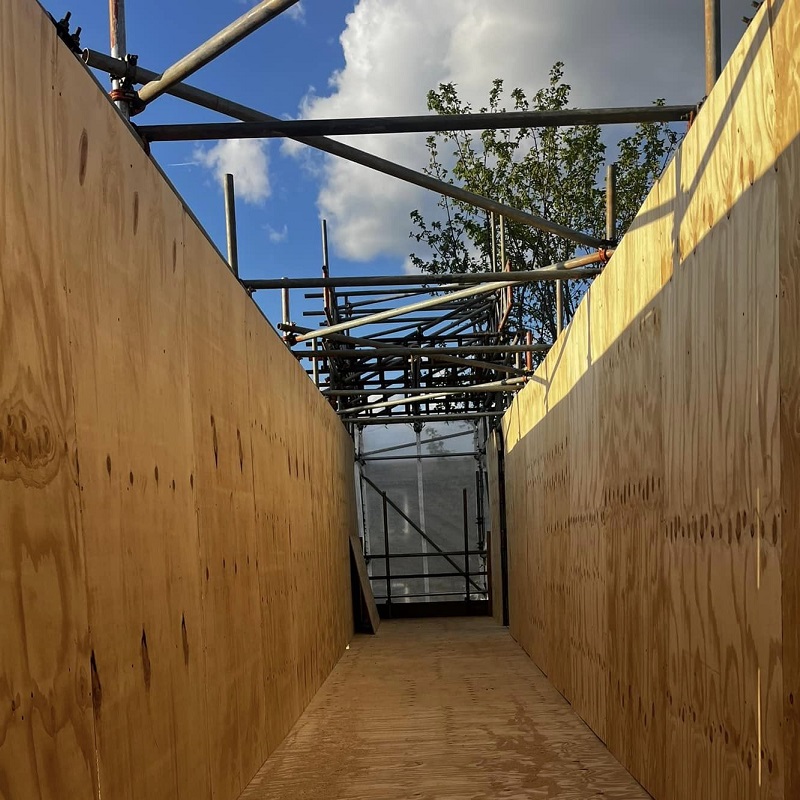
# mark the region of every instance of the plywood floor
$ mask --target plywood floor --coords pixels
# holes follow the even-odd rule
[[[503,628],[488,618],[383,622],[375,637],[357,637],[282,745],[264,765],[239,800],[463,800],[527,798],[587,799],[592,798],[649,798],[647,794],[600,742]]]

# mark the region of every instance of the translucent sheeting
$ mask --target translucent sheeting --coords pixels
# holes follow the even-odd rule
[[[362,446],[367,453],[397,444],[409,443],[410,447],[380,454],[393,460],[367,461],[362,474],[388,495],[387,517],[391,586],[386,585],[386,538],[382,498],[378,491],[364,482],[365,518],[373,588],[380,603],[390,590],[392,602],[425,602],[429,600],[464,600],[467,596],[467,583],[463,573],[465,562],[465,536],[463,492],[467,490],[467,541],[469,551],[478,551],[478,516],[483,513],[477,507],[476,474],[480,462],[473,456],[447,456],[448,453],[474,452],[473,426],[461,424],[424,427],[422,433],[422,453],[440,457],[396,459],[397,455],[416,456],[415,433],[410,426],[395,426],[391,429],[366,428]],[[486,575],[473,574],[469,590],[471,599],[485,599]],[[421,463],[425,532],[432,541],[426,543],[414,525],[421,526],[418,479],[418,463]],[[485,572],[485,558],[480,555],[470,555],[469,560],[470,573]],[[449,435],[463,430],[467,435],[431,443],[425,441],[433,435]],[[452,555],[438,555],[439,550]]]

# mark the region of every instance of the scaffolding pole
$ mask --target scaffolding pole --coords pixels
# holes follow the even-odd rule
[[[323,137],[297,137],[300,142],[333,155],[476,207],[502,215],[519,223],[560,236],[588,248],[600,248],[606,246],[606,242],[588,234],[574,230],[536,215],[470,192],[456,186],[337,141]],[[164,91],[177,97],[232,117],[251,122],[280,122],[279,119],[188,85],[172,82]],[[84,50],[83,55],[84,61],[90,66],[120,77],[124,76],[137,83],[161,81],[161,77],[156,73],[91,50]],[[145,89],[140,90],[140,98]]]
[[[461,285],[474,285],[487,282],[514,283],[542,282],[568,280],[581,280],[597,276],[602,268],[589,268],[594,264],[601,264],[613,254],[613,250],[609,249],[576,258],[557,264],[533,270],[491,273],[453,273],[422,275],[343,276],[320,278],[251,279],[243,281],[243,285],[251,291],[280,289],[284,288],[295,289],[378,287]]]
[[[260,122],[237,122],[166,124],[138,126],[139,133],[146,141],[201,141],[227,139],[302,138],[313,136],[334,136],[440,132],[453,131],[568,127],[582,125],[598,125],[677,122],[687,120],[696,109],[696,105],[662,106],[652,105],[640,107],[574,109],[545,111],[524,111],[447,115],[429,115],[268,121]]]
[[[501,416],[505,413],[505,409],[491,411],[416,415],[376,416],[341,418],[342,422],[360,425],[372,425],[407,424],[417,422],[453,422],[457,421],[468,422],[476,418]]]
[[[482,384],[469,386],[471,392],[504,392],[517,390],[525,380],[524,378],[506,380]],[[416,394],[412,391],[409,396],[413,397],[413,402],[444,399],[450,396],[465,393],[464,387],[451,387],[447,389],[433,389],[423,394]],[[345,414],[375,409],[388,408],[409,403],[408,396],[399,399],[383,401],[343,409],[339,412]],[[402,394],[405,392],[401,391],[395,393]]]
[[[477,295],[493,292],[508,284],[496,282],[475,286],[460,290],[441,296],[411,304],[364,316],[356,320],[350,320],[296,336],[296,342],[307,341],[316,338],[320,338],[354,328],[379,323],[406,314],[430,308],[435,308],[455,300],[471,298]]]
[[[112,58],[121,60],[124,65],[127,52],[125,7],[125,0],[109,0],[109,25],[111,54]],[[112,96],[115,106],[127,120],[130,115],[130,106],[127,100],[121,98],[124,93],[121,76],[112,78]]]
[[[408,348],[408,344],[402,344],[405,340],[400,339],[386,340],[371,338],[357,337],[340,333],[324,337],[336,342],[380,349],[397,345]],[[288,325],[278,324],[278,330],[295,334],[308,333],[311,329],[293,323]],[[451,341],[456,341],[456,338],[444,337],[444,340]],[[435,334],[423,338],[437,338],[439,337]],[[304,358],[310,354],[303,353]],[[496,334],[489,334],[493,336]]]
[[[616,241],[616,226],[617,210],[616,187],[616,180],[617,176],[615,163],[610,163],[607,165],[606,182],[606,236],[609,241]]]
[[[290,295],[288,289],[283,289],[281,293],[282,324],[282,327],[286,327],[291,326],[290,313]]]
[[[161,75],[147,82],[138,93],[140,101],[146,105],[166,93],[170,93],[182,81],[242,40],[251,33],[261,27],[298,2],[298,0],[264,0],[164,71]]]
[[[513,279],[509,281],[494,281],[487,283],[482,283],[437,297],[366,316],[354,321],[340,323],[298,335],[295,340],[300,342],[322,337],[349,329],[374,324],[406,314],[447,304],[455,300],[465,299],[492,292],[504,288],[510,284],[527,282],[524,278],[514,277],[515,273],[511,273]],[[540,274],[552,269],[563,269],[565,264],[560,264],[534,271]],[[594,258],[598,261],[605,260],[607,251],[601,251],[588,257]]]
[[[488,391],[504,392],[502,391],[513,392],[518,391],[525,384],[525,378],[511,378],[485,384],[475,384],[460,386],[405,387],[365,389],[351,389],[323,390],[324,396],[362,396],[385,395],[391,396],[403,394],[410,395],[426,394],[430,392],[436,392],[448,394],[473,393],[482,393]]]
[[[471,451],[464,451],[462,452],[431,453],[416,455],[395,455],[370,457],[366,456],[360,459],[365,462],[376,462],[404,460],[429,459],[458,458],[475,458],[475,453]]]
[[[461,347],[433,347],[391,346],[369,349],[322,349],[308,352],[293,350],[293,354],[301,358],[316,359],[335,357],[351,359],[373,358],[390,355],[395,356],[411,356],[488,354],[510,354],[536,352],[549,352],[551,344],[532,343],[520,345],[465,345]]]
[[[239,275],[238,252],[238,247],[236,225],[235,199],[234,186],[234,176],[229,173],[225,173],[223,183],[226,224],[226,232],[228,263],[233,273],[238,279]]]
[[[721,73],[721,34],[720,11],[720,0],[704,0],[705,22],[705,70],[706,96],[710,94]]]

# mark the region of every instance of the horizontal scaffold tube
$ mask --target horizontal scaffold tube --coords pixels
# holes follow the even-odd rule
[[[357,319],[335,324],[297,336],[295,341],[300,342],[318,338],[322,338],[330,334],[350,330],[354,328],[374,324],[410,313],[440,306],[456,300],[473,298],[477,295],[491,293],[510,284],[493,282],[470,287],[415,303],[364,316]]]
[[[393,415],[365,417],[342,417],[342,422],[359,425],[372,425],[405,424],[420,422],[449,422],[460,421],[469,422],[477,418],[485,418],[502,416],[505,412],[505,408],[494,411],[483,412],[444,413],[440,414],[392,416]]]
[[[399,405],[408,405],[426,401],[443,399],[453,395],[463,393],[464,389],[455,388],[447,390],[440,389],[431,391],[427,393],[412,397],[405,397],[371,403],[339,410],[339,413],[344,415],[367,410],[393,407]],[[521,388],[525,378],[520,378],[519,385],[512,387],[508,382],[500,381],[470,386],[471,391],[480,390],[486,392],[506,392]]]
[[[526,283],[568,280],[580,280],[594,277],[602,273],[602,268],[581,268],[580,264],[587,265],[600,263],[612,254],[614,250],[606,250],[603,257],[595,253],[573,259],[560,265],[533,270],[491,273],[468,273],[424,274],[414,275],[348,276],[304,278],[250,279],[241,282],[250,291],[280,289],[349,288],[362,287],[407,286],[473,285],[491,282]]]
[[[493,277],[513,276],[509,279],[481,282],[475,285],[426,300],[376,313],[299,335],[295,340],[299,342],[322,337],[357,327],[373,324],[409,313],[440,306],[455,300],[465,299],[492,292],[510,285],[529,282],[519,276],[524,273],[509,273],[489,273]],[[573,262],[578,266],[594,262],[605,261],[608,257],[608,251],[601,250],[596,253],[581,257],[568,262],[563,262],[531,272],[538,275],[556,271],[566,271]]]
[[[488,384],[465,384],[464,386],[400,387],[392,388],[384,387],[372,389],[328,389],[321,391],[324,396],[341,396],[406,395],[412,397],[416,395],[437,392],[449,394],[478,393],[486,393]],[[513,378],[495,382],[491,385],[497,388],[490,391],[518,391],[525,383],[525,378]],[[415,446],[413,443],[401,447]]]
[[[680,105],[664,106],[653,105],[641,107],[604,108],[504,112],[450,115],[431,115],[321,119],[283,120],[263,122],[167,124],[138,126],[139,133],[146,141],[186,141],[260,138],[358,135],[475,130],[565,127],[569,126],[675,122],[685,120],[696,110],[696,105]]]
[[[339,349],[322,349],[315,351],[292,350],[294,355],[301,358],[318,359],[333,357],[351,359],[362,359],[387,356],[405,356],[458,355],[476,354],[480,355],[525,353],[532,352],[549,352],[551,344],[536,343],[529,345],[467,345],[460,347],[425,347],[403,346],[382,346],[378,348],[352,349],[347,348]]]

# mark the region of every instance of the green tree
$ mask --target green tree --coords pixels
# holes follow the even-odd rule
[[[562,128],[491,130],[476,134],[466,131],[443,132],[428,137],[429,163],[425,171],[438,178],[603,239],[605,231],[605,189],[597,183],[606,158],[606,148],[597,125]],[[413,239],[425,246],[425,255],[410,254],[413,264],[429,273],[486,271],[491,268],[492,230],[487,213],[443,196],[439,202],[440,215],[427,221],[417,209],[411,213]],[[678,143],[678,134],[666,124],[640,124],[633,133],[619,142],[617,168],[618,235],[626,229]],[[573,242],[508,220],[505,224],[505,254],[513,270],[535,269],[565,260],[580,252]],[[554,341],[556,284],[538,283],[516,288],[511,321],[515,330],[531,329],[537,341]],[[564,80],[564,64],[559,62],[551,68],[548,85],[529,98],[521,88],[510,93],[514,111],[567,109],[571,88]],[[428,108],[440,114],[472,113],[471,106],[460,99],[455,84],[441,84],[427,96]],[[564,310],[568,320],[588,286],[587,281],[564,282]],[[480,112],[505,112],[503,80],[495,79],[492,85],[487,106]]]

